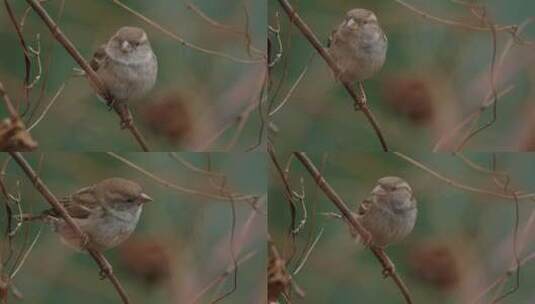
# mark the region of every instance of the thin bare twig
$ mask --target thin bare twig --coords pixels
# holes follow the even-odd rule
[[[213,287],[217,285],[222,282],[225,278],[232,274],[235,268],[235,266],[239,266],[255,256],[258,253],[255,251],[253,251],[243,255],[244,256],[239,259],[238,258],[236,265],[233,264],[229,265],[227,269],[217,277],[207,284],[198,294],[194,296],[192,301],[191,304],[199,303],[197,302]]]
[[[340,75],[340,70],[338,66],[310,28],[299,15],[287,0],[278,0],[279,3],[283,8],[288,16],[289,20],[300,30],[303,35],[322,57],[334,73],[336,75]],[[362,99],[363,94],[358,94],[354,89],[351,83],[342,80],[342,83],[348,93],[354,101],[357,107],[366,117],[379,140],[383,150],[388,151],[388,147],[378,123],[375,117],[367,104]]]
[[[265,55],[265,52],[251,45],[251,38],[248,29],[248,23],[249,18],[247,9],[245,5],[243,5],[244,7],[246,22],[246,26],[244,31],[236,26],[227,25],[215,20],[209,16],[197,6],[189,1],[186,5],[187,8],[192,11],[203,20],[211,26],[219,30],[224,31],[243,36],[246,42],[247,48],[258,54]]]
[[[132,168],[148,177],[161,185],[180,192],[201,197],[220,200],[227,201],[230,199],[227,195],[219,195],[188,188],[172,183],[143,168],[129,160],[113,152],[107,152],[107,154]],[[232,199],[236,201],[248,201],[246,202],[256,201],[257,197],[253,195],[244,195],[232,193]]]
[[[7,111],[10,116],[10,117],[12,120],[19,119],[18,114],[9,96],[5,90],[5,89],[2,82],[0,82],[0,98],[1,96],[4,100]]]
[[[318,186],[337,208],[341,211],[344,218],[359,235],[363,240],[364,243],[370,243],[371,238],[370,234],[358,221],[353,215],[351,211],[343,200],[335,191],[321,174],[310,158],[303,152],[294,152],[294,154],[311,175]],[[412,303],[411,295],[407,287],[403,281],[395,271],[393,271],[393,264],[383,249],[371,245],[369,248],[380,262],[383,268],[389,275],[398,287],[407,303]]]
[[[208,54],[217,56],[228,59],[235,62],[252,64],[251,63],[256,64],[266,62],[265,58],[251,60],[238,58],[234,56],[217,51],[212,50],[201,47],[191,43],[183,39],[183,38],[169,30],[160,25],[156,22],[129,7],[120,1],[116,0],[109,0],[135,16],[156,29],[170,37],[174,40],[185,46],[198,51]]]
[[[180,163],[186,168],[194,172],[216,178],[221,179],[219,178],[224,178],[224,175],[221,173],[201,168],[193,164],[175,152],[170,152],[169,155],[172,158],[176,160]]]
[[[457,21],[451,20],[446,19],[434,16],[417,8],[416,7],[405,2],[401,0],[394,0],[394,1],[424,18],[430,20],[434,21],[438,23],[443,24],[450,26],[469,30],[480,31],[492,31],[492,29],[487,26],[483,27],[476,25],[469,24]],[[505,31],[512,32],[516,31],[516,25],[504,25],[500,26],[496,26],[495,29],[497,31]]]
[[[304,77],[308,70],[309,66],[309,65],[312,61],[315,53],[313,53],[310,57],[302,71],[294,83],[288,91],[286,95],[283,99],[274,109],[270,111],[268,116],[270,117],[272,116],[282,108],[283,108],[288,101],[299,84]]]
[[[41,114],[29,128],[28,126],[28,131],[30,131],[39,124],[39,123],[45,116],[48,112],[49,110],[61,94],[67,83],[68,82],[64,82],[57,91],[55,95],[52,98],[49,103],[45,108]]]
[[[457,151],[462,150],[469,140],[479,133],[491,126],[496,122],[497,118],[498,93],[496,88],[496,84],[495,80],[496,76],[496,59],[497,47],[496,26],[492,23],[488,21],[486,17],[481,18],[485,24],[491,29],[491,35],[492,49],[490,67],[490,84],[492,95],[492,116],[490,120],[475,130],[466,135],[457,149]]]
[[[67,223],[75,234],[82,240],[88,240],[88,236],[82,231],[70,216],[68,212],[63,205],[59,202],[55,196],[48,188],[44,182],[40,178],[20,152],[10,152],[11,157],[13,158],[25,173],[36,189]],[[101,270],[102,274],[106,275],[117,291],[120,296],[123,303],[128,304],[130,303],[127,295],[121,284],[112,271],[111,266],[105,257],[98,251],[88,246],[85,248],[97,263]]]
[[[480,300],[492,290],[497,286],[501,285],[510,277],[515,273],[518,275],[517,269],[535,258],[535,252],[533,252],[518,261],[516,255],[512,264],[508,270],[497,278],[494,282],[482,290],[478,295],[478,296],[468,303],[474,304],[480,303]],[[530,215],[524,226],[521,238],[525,241],[525,239],[531,235],[531,230],[532,226],[535,221],[535,209]],[[526,244],[521,241],[519,246],[518,251],[521,251]]]
[[[489,95],[484,101],[482,106],[479,106],[478,109],[471,113],[456,126],[450,132],[443,135],[437,141],[433,148],[433,152],[437,152],[441,150],[445,145],[450,143],[463,129],[471,123],[477,120],[486,109],[491,105],[492,96]],[[510,85],[497,94],[498,99],[511,92],[515,87],[514,85]]]
[[[304,266],[306,263],[310,255],[318,242],[322,236],[324,231],[324,228],[321,228],[317,236],[314,240],[309,248],[304,255],[299,264],[293,272],[294,277],[296,275],[297,275]]]
[[[506,56],[516,42],[517,43],[518,36],[526,26],[535,21],[535,18],[528,18],[519,25],[505,26],[500,27],[488,21],[484,14],[478,14],[472,10],[472,13],[488,26],[484,29],[492,32],[492,55],[490,69],[490,84],[491,90],[488,95],[482,102],[478,109],[470,114],[448,133],[443,135],[434,146],[433,151],[435,152],[441,149],[445,143],[450,143],[453,138],[463,129],[472,123],[476,122],[484,111],[491,106],[493,107],[493,119],[479,128],[475,131],[469,130],[460,141],[461,142],[455,150],[460,150],[466,142],[469,139],[479,132],[491,125],[496,116],[496,109],[499,98],[508,93],[514,88],[514,85],[510,85],[499,92],[496,88],[495,83],[495,70],[501,69]],[[512,36],[507,43],[496,63],[496,34],[501,30],[507,29],[507,27],[511,27],[514,31]],[[463,5],[474,5],[470,3],[463,3]],[[459,3],[462,1],[454,1]]]
[[[10,19],[19,40],[19,42],[23,51],[25,67],[25,73],[23,86],[23,90],[25,98],[26,106],[27,108],[29,105],[29,93],[30,85],[29,87],[30,80],[31,66],[30,53],[22,33],[21,27],[17,21],[15,16],[9,3],[8,0],[3,0]]]
[[[478,188],[460,183],[450,178],[446,177],[432,169],[429,168],[423,164],[416,160],[402,153],[398,152],[392,152],[397,156],[415,166],[421,169],[435,177],[451,186],[465,191],[494,196],[507,199],[515,199],[515,195],[511,195],[506,193],[498,192],[490,190]],[[524,194],[516,195],[516,199],[530,199],[535,198],[535,193],[528,193]]]

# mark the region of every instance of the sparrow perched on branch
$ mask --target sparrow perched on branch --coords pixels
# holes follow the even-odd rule
[[[398,177],[389,176],[380,178],[368,198],[362,201],[355,216],[358,221],[364,226],[371,235],[371,245],[383,248],[390,244],[398,242],[405,238],[412,230],[415,224],[417,216],[417,203],[411,188],[407,182]]]
[[[140,99],[152,89],[155,83],[157,74],[158,66],[156,57],[153,52],[146,33],[141,28],[125,26],[119,29],[113,37],[111,37],[107,43],[100,46],[94,54],[90,64],[93,70],[97,73],[114,102],[125,102]]]
[[[387,38],[378,23],[376,15],[372,11],[365,9],[357,8],[348,11],[343,22],[333,31],[329,39],[328,50],[340,70],[340,74],[335,77],[347,82],[362,81],[371,77],[381,69],[385,60],[387,48]]]
[[[103,251],[115,247],[128,238],[135,229],[142,211],[142,205],[153,200],[144,193],[140,185],[130,180],[115,177],[103,180],[91,186],[85,187],[62,199],[60,201],[79,228],[89,237],[87,244],[84,243],[55,209],[46,210],[38,215],[31,215],[25,214],[21,217],[24,221],[33,220],[42,220],[53,225],[55,230],[60,236],[62,241],[68,246],[78,250],[83,250],[86,246],[90,246],[99,251]]]

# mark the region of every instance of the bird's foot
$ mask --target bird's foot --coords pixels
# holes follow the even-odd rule
[[[131,116],[127,116],[127,117],[122,118],[120,123],[120,127],[122,130],[127,129],[131,127],[133,122],[133,118]]]
[[[364,106],[363,104],[357,101],[355,101],[354,104],[354,111],[358,111],[357,112],[362,110]]]
[[[113,269],[110,263],[105,259],[102,260],[102,266],[99,275],[100,275],[100,279],[103,280],[112,275],[113,273]]]
[[[368,107],[367,103],[367,99],[363,84],[363,82],[359,80],[358,85],[357,100],[355,100],[354,107],[355,111],[360,111],[364,108],[366,108]]]
[[[86,250],[88,248],[90,241],[90,239],[88,235],[87,234],[83,234],[80,240],[80,247],[82,250]]]
[[[116,99],[111,99],[106,102],[107,108],[108,106],[108,111],[112,111],[117,104],[117,103]]]
[[[385,248],[378,248],[379,250],[377,251],[381,258],[384,262],[382,274],[385,279],[391,276],[395,273],[395,266],[394,264],[389,257],[385,254],[384,249]]]
[[[361,244],[366,247],[371,247],[373,245],[373,241],[371,236],[368,231],[366,237],[360,237]]]
[[[385,267],[382,272],[383,278],[385,278],[385,279],[391,276],[395,273],[395,267],[392,263],[391,267]]]

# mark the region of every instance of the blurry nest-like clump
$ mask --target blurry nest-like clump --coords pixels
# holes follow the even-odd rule
[[[393,110],[407,117],[412,122],[418,125],[427,125],[432,121],[434,114],[433,108],[432,95],[429,89],[429,85],[422,79],[415,77],[398,77],[386,80],[383,86],[384,98],[387,104],[393,108]]]
[[[452,247],[442,243],[425,242],[413,247],[408,258],[408,262],[413,274],[420,279],[432,285],[438,289],[445,291],[449,291],[459,285],[461,275],[460,272],[460,262],[458,257]]]
[[[187,141],[193,130],[193,121],[191,117],[191,109],[187,102],[188,98],[179,92],[172,92],[166,94],[152,102],[145,105],[141,112],[143,114],[142,119],[145,124],[153,133],[162,137],[172,144],[179,144]]]
[[[129,271],[136,276],[144,280],[147,285],[151,286],[159,284],[169,279],[171,272],[171,256],[168,248],[163,240],[158,240],[154,238],[144,237],[133,237],[119,247],[122,265]]]

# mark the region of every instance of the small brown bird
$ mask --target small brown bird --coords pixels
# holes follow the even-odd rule
[[[376,16],[372,11],[365,9],[357,8],[348,11],[343,22],[333,31],[329,40],[328,50],[340,69],[340,75],[335,75],[340,79],[347,82],[362,81],[371,77],[377,73],[382,67],[385,61],[387,48],[387,38],[379,24]]]
[[[158,66],[156,57],[153,52],[146,33],[142,28],[125,26],[119,29],[115,35],[105,44],[101,45],[97,51],[95,52],[90,64],[93,69],[100,77],[109,94],[111,94],[115,102],[123,102],[140,99],[150,91],[154,85],[156,81]]]
[[[398,242],[405,238],[412,230],[415,224],[417,216],[417,203],[411,188],[408,183],[399,177],[389,176],[379,179],[370,196],[361,203],[357,212],[355,215],[357,219],[368,231],[372,237],[371,243],[375,246],[380,247],[385,247],[390,244]]]
[[[143,204],[152,201],[151,197],[144,193],[140,185],[132,181],[122,178],[115,177],[103,180],[91,186],[83,188],[64,198],[60,199],[60,203],[66,208],[69,214],[82,231],[88,235],[89,243],[85,244],[74,232],[61,216],[53,209],[46,210],[39,215],[23,215],[23,220],[42,220],[53,225],[55,230],[60,236],[63,242],[74,249],[81,250],[88,245],[97,250],[102,251],[115,247],[128,238],[135,229],[142,211]]]

